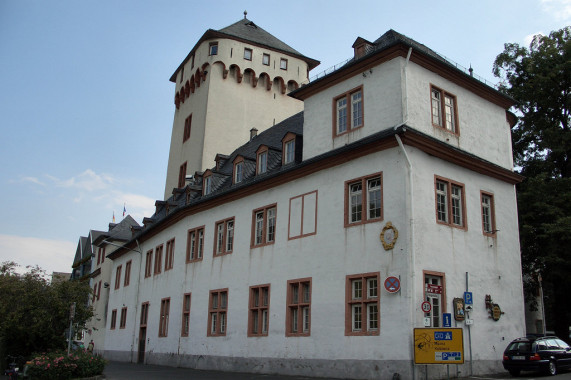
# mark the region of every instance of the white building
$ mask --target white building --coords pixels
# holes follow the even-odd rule
[[[452,366],[451,373],[463,375],[500,371],[502,351],[511,338],[523,336],[525,327],[515,188],[520,177],[512,171],[510,99],[455,67],[425,46],[391,30],[374,42],[355,40],[355,57],[341,68],[291,92],[289,96],[303,102],[304,110],[249,138],[240,132],[231,137],[247,142],[230,153],[226,145],[197,138],[216,165],[175,188],[167,200],[156,202],[156,211],[130,241],[109,256],[113,261],[109,312],[104,353],[109,359],[208,369],[321,376],[332,378],[391,378],[395,372],[404,378],[445,377],[446,366],[415,366],[413,329],[426,326],[442,327],[444,313],[452,313],[453,300],[470,291],[475,302],[468,316],[472,324],[452,320],[452,325],[464,329],[465,364]],[[210,71],[206,77],[211,82],[234,81],[223,69]],[[191,96],[189,106],[209,115],[211,104]],[[398,278],[402,287],[396,292],[388,292],[383,285],[390,276]],[[130,286],[114,280],[130,262]],[[169,162],[169,174],[180,158],[173,154],[178,108]],[[245,125],[256,122],[259,114],[244,111]],[[503,313],[491,319],[490,307],[499,305]],[[218,41],[200,40],[197,51]],[[202,68],[209,58],[204,54],[195,64]],[[261,60],[262,54],[255,45],[250,53]],[[421,303],[430,302],[431,312],[423,313]],[[192,165],[204,167],[205,155]],[[233,52],[242,55],[242,45]]]

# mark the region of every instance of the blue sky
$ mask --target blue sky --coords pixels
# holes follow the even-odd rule
[[[319,0],[278,2],[265,1],[117,0],[0,0],[0,197],[2,217],[0,221],[0,261],[13,260],[22,265],[38,265],[47,271],[70,271],[78,240],[92,229],[106,231],[114,213],[118,223],[124,207],[140,223],[143,217],[152,215],[155,200],[163,197],[174,108],[174,85],[168,79],[207,28],[221,29],[241,19],[246,9],[249,19],[305,55],[321,61],[310,77],[352,56],[352,43],[360,36],[372,42],[387,30],[393,29],[412,38],[465,67],[473,66],[475,74],[496,83],[491,71],[493,62],[507,41],[528,44],[533,34],[546,33],[571,24],[571,0],[441,1],[358,1]]]

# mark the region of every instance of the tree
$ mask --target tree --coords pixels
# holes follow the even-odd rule
[[[517,187],[522,261],[527,301],[532,300],[537,293],[537,275],[542,274],[545,299],[547,327],[563,338],[568,339],[571,322],[571,298],[565,285],[571,272],[571,183],[571,137],[570,133],[571,85],[571,27],[551,32],[549,36],[536,35],[528,48],[512,43],[505,44],[503,52],[496,57],[493,69],[494,75],[501,79],[500,89],[516,101],[514,108],[519,120],[512,130],[514,160],[517,168],[526,179]]]
[[[70,305],[76,302],[76,310],[73,325],[75,331],[82,330],[87,320],[93,316],[92,308],[87,305],[91,290],[88,283],[76,281],[63,281],[50,283],[47,279],[45,272],[38,267],[30,268],[23,274],[18,273],[19,266],[13,262],[5,262],[0,265],[0,328],[0,336],[4,342],[7,353],[11,355],[21,355],[26,357],[33,353],[53,349],[62,349],[66,347],[66,338],[64,334],[70,323]]]

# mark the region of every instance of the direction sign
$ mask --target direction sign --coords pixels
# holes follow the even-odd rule
[[[385,280],[384,285],[385,289],[390,293],[395,293],[399,291],[400,289],[400,280],[396,277],[391,277],[393,276],[389,277]]]
[[[431,306],[430,302],[426,301],[424,301],[421,306],[423,312],[428,313],[431,311]]]
[[[452,316],[451,313],[443,313],[443,327],[451,327],[451,320]]]
[[[473,301],[472,292],[464,292],[464,301],[465,305],[472,305],[473,303]]]
[[[463,332],[461,328],[414,328],[414,356],[415,364],[464,364],[463,339]]]

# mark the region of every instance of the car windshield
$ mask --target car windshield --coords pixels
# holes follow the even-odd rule
[[[531,350],[531,346],[530,342],[512,342],[508,347],[507,351],[516,351],[521,353],[526,352],[532,352]]]

